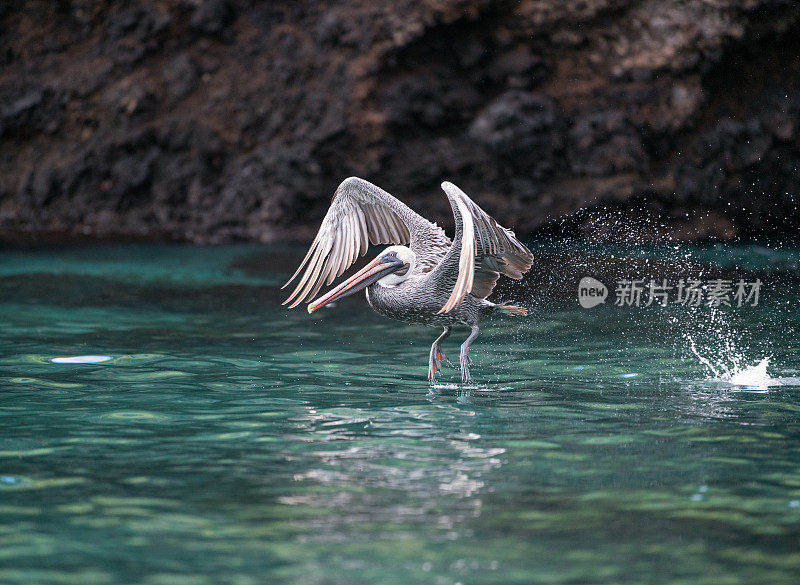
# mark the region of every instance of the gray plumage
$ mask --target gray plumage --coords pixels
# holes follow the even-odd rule
[[[456,186],[448,182],[442,184],[454,213],[456,228],[452,243],[440,227],[428,221],[382,189],[360,178],[352,177],[342,182],[334,195],[331,206],[306,256],[286,287],[303,272],[296,287],[284,303],[293,307],[315,296],[323,284],[330,284],[359,257],[366,253],[369,243],[407,245],[413,254],[405,264],[397,256],[407,256],[398,246],[386,249],[393,264],[378,264],[381,255],[374,262],[370,274],[388,266],[365,290],[369,304],[376,312],[391,318],[414,324],[443,327],[444,333],[433,343],[429,363],[429,379],[433,380],[444,356],[439,346],[454,325],[468,326],[473,330],[461,349],[460,363],[463,382],[469,381],[469,345],[479,332],[478,323],[483,316],[497,312],[519,315],[526,314],[522,308],[495,304],[487,300],[501,274],[518,280],[531,266],[533,257],[529,250],[517,240],[513,232],[499,225]],[[309,312],[339,296],[348,294],[342,286],[355,287],[347,282],[309,306]],[[401,274],[392,278],[380,276],[388,271]]]

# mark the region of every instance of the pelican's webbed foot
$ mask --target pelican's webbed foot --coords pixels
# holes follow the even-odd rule
[[[429,365],[428,378],[430,382],[434,382],[436,374],[441,370],[441,361],[448,361],[445,355],[441,350],[440,345],[443,340],[449,336],[450,332],[450,326],[445,326],[443,332],[434,342],[431,347],[429,359]]]
[[[469,371],[469,366],[471,363],[469,356],[469,349],[471,344],[478,335],[479,333],[479,327],[475,325],[470,329],[472,329],[471,333],[461,346],[460,355],[460,366],[462,378],[462,382],[466,383],[470,382],[471,378]]]

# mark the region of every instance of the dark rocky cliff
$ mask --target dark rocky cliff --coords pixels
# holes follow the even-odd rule
[[[518,233],[613,233],[613,225],[659,217],[652,235],[685,239],[797,233],[800,190],[800,6],[789,0],[533,0],[518,2],[462,0],[375,2],[370,0],[258,2],[245,0],[162,0],[115,2],[33,0],[0,3],[0,234],[5,238],[81,235],[171,237],[196,241],[255,240],[310,237],[339,181],[352,174],[372,180],[438,221],[449,222],[449,208],[437,184],[450,178]]]

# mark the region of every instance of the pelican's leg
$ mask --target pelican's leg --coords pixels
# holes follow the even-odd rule
[[[443,332],[433,343],[431,347],[429,361],[429,366],[428,379],[432,382],[434,381],[436,373],[440,370],[440,361],[447,359],[441,350],[440,345],[442,341],[450,335],[451,326],[445,326]]]
[[[479,333],[479,327],[473,324],[471,333],[461,346],[460,355],[460,365],[462,377],[462,382],[466,383],[470,381],[470,375],[468,366],[471,362],[468,355],[470,346]]]

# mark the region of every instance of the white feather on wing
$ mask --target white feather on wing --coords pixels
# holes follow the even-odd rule
[[[521,279],[523,273],[531,268],[533,261],[533,255],[516,237],[512,231],[500,225],[468,197],[460,188],[449,182],[443,182],[442,187],[450,201],[456,221],[456,235],[453,246],[460,242],[460,249],[458,253],[458,274],[451,294],[439,313],[449,312],[459,305],[468,293],[478,298],[485,298],[491,293],[501,273],[513,279]],[[441,262],[453,262],[454,249]]]
[[[383,244],[410,245],[417,255],[421,270],[431,270],[431,251],[420,248],[435,243],[442,251],[435,256],[436,263],[443,254],[449,241],[439,227],[420,216],[403,203],[382,189],[360,178],[350,177],[341,183],[333,197],[332,203],[310,248],[297,270],[282,288],[286,288],[299,276],[296,287],[284,302],[292,308],[316,295],[323,284],[329,285],[355,262],[358,257],[366,254],[369,244]]]

